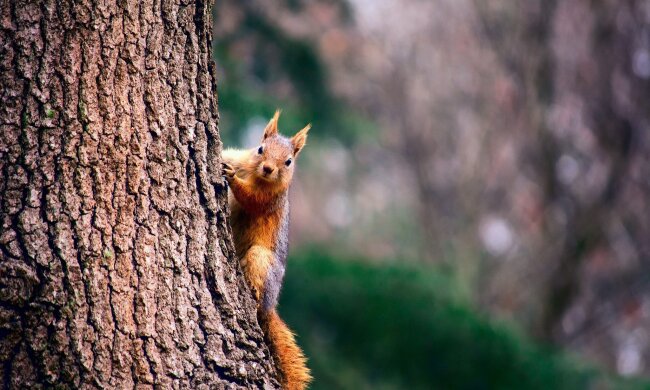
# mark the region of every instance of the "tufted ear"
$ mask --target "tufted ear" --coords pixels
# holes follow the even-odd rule
[[[281,111],[277,109],[274,115],[267,125],[264,131],[263,140],[263,141],[267,138],[271,136],[279,134],[278,133],[278,122]]]
[[[297,156],[306,143],[308,132],[311,128],[311,124],[308,124],[291,138],[291,142],[293,146],[294,152],[294,156]]]

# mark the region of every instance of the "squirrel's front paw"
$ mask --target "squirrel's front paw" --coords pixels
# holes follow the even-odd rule
[[[235,176],[236,172],[236,171],[230,164],[223,162],[222,163],[222,167],[223,177],[229,182],[233,180]]]

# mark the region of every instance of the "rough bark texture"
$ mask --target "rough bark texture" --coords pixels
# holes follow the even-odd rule
[[[226,220],[226,199],[220,176],[220,141],[217,127],[216,84],[210,54],[210,6],[203,1],[71,0],[29,1],[0,0],[0,256],[0,387],[127,388],[278,388],[277,376],[256,319],[255,304],[237,266]]]

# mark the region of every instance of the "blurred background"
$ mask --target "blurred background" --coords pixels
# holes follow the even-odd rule
[[[214,50],[218,76],[222,139],[227,146],[256,147],[264,126],[276,108],[282,108],[280,131],[291,135],[309,121],[313,123],[307,149],[301,154],[292,194],[291,256],[280,309],[308,354],[315,378],[313,389],[570,389],[649,388],[650,362],[650,0],[562,0],[493,1],[473,0],[220,0],[214,6]]]

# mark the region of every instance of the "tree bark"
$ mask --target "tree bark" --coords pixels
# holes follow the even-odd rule
[[[216,83],[211,55],[210,3],[177,0],[123,1],[63,0],[27,1],[0,0],[0,241],[0,388],[42,388],[57,385],[63,388],[278,388],[277,375],[257,321],[255,303],[238,267],[227,222],[226,191],[221,179]]]

